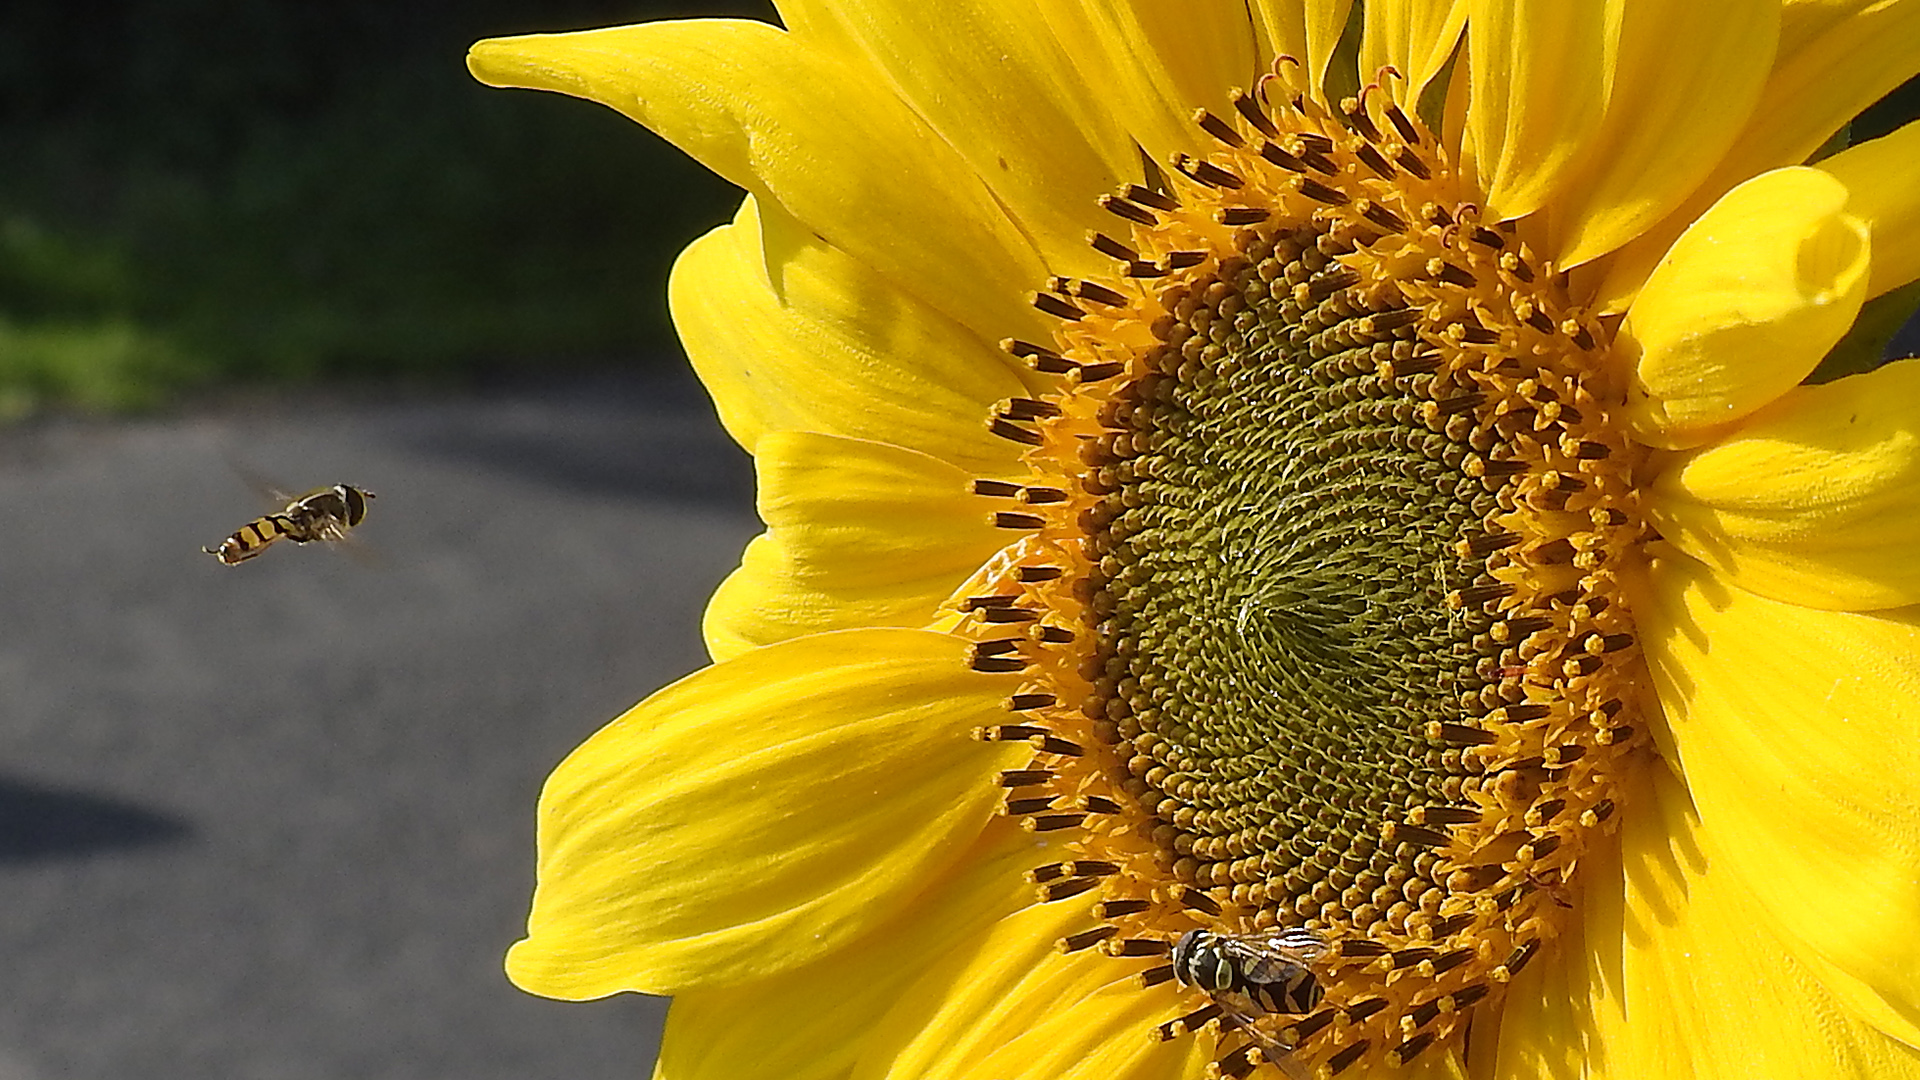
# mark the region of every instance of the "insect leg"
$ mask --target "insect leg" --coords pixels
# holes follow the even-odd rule
[[[1286,1046],[1278,1039],[1255,1025],[1254,1020],[1250,1015],[1228,1003],[1221,1002],[1222,1014],[1220,1021],[1223,1031],[1229,1030],[1238,1032],[1249,1040],[1251,1047],[1243,1047],[1242,1052],[1251,1048],[1258,1048],[1262,1059],[1275,1065],[1291,1080],[1312,1080],[1304,1068],[1294,1056],[1291,1048]]]

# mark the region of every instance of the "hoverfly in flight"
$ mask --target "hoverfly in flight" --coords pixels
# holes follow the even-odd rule
[[[315,541],[336,542],[345,539],[348,531],[362,522],[367,514],[367,500],[375,497],[373,492],[345,484],[320,488],[290,500],[282,510],[262,516],[244,525],[216,547],[206,547],[201,550],[213,555],[224,565],[232,566],[257,556],[282,538],[298,545]]]

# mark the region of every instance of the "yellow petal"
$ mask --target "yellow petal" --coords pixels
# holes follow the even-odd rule
[[[749,649],[809,633],[865,626],[923,627],[954,588],[1009,542],[1011,534],[990,525],[991,514],[1008,502],[972,495],[967,472],[922,453],[888,444],[806,433],[772,433],[760,440],[757,455],[759,511],[770,530],[749,547],[741,565],[716,592],[707,610],[703,633],[715,660],[729,659]]]
[[[1805,0],[1784,6],[1778,57],[1751,119],[1722,160],[1685,203],[1614,255],[1594,302],[1606,312],[1623,311],[1673,241],[1718,198],[1739,183],[1772,169],[1802,163],[1853,117],[1920,69],[1920,0]]]
[[[680,256],[669,284],[669,303],[684,346],[729,432],[752,453],[766,431],[797,430],[907,442],[952,464],[983,474],[1000,475],[1015,467],[1017,446],[986,434],[986,416],[993,402],[1024,392],[1007,355],[828,244],[775,208],[769,213],[749,197],[734,222],[696,241]]]
[[[1521,217],[1547,204],[1584,159],[1607,97],[1609,76],[1604,56],[1612,34],[1606,0],[1472,0],[1469,6],[1468,33],[1472,107],[1467,119],[1468,147],[1485,190],[1492,217]]]
[[[1459,41],[1467,15],[1467,0],[1371,0],[1363,6],[1364,30],[1360,52],[1359,74],[1362,85],[1374,79],[1382,66],[1392,66],[1407,80],[1395,93],[1402,102],[1418,102],[1421,93],[1445,65]]]
[[[1848,329],[1863,302],[1870,256],[1865,226],[1845,212],[1847,190],[1831,177],[1815,169],[1791,168],[1764,174],[1731,191],[1677,240],[1630,309],[1615,346],[1634,368],[1628,415],[1638,439],[1671,449],[1699,445],[1719,429],[1752,413],[1801,381]]]
[[[1778,600],[1821,609],[1870,610],[1920,603],[1920,360],[1909,360],[1824,385],[1797,387],[1729,437],[1682,457],[1665,468],[1655,485],[1649,510],[1662,535],[1742,589]]]
[[[1651,580],[1655,602],[1644,614],[1636,610],[1678,759],[1716,870],[1723,870],[1752,894],[1790,953],[1830,968],[1827,989],[1857,1012],[1897,1025],[1889,1033],[1920,1046],[1920,777],[1920,608],[1869,614],[1818,611],[1767,600],[1726,584],[1697,562],[1675,557],[1656,564]]]
[[[768,977],[837,950],[894,915],[956,859],[993,814],[992,771],[1024,761],[1030,747],[974,742],[969,729],[1001,715],[1013,678],[971,672],[962,640],[925,631],[878,629],[822,634],[781,643],[709,668],[658,692],[593,736],[557,767],[541,796],[538,879],[526,938],[509,951],[507,973],[524,990],[575,1001],[630,990],[661,993]]]
[[[1000,921],[974,949],[954,952],[927,969],[880,1025],[853,1077],[857,1080],[1133,1080],[1199,1076],[1204,1063],[1192,1038],[1162,1044],[1150,1038],[1150,1028],[1183,1012],[1170,988],[1141,988],[1132,973],[1145,967],[1140,961],[1115,960],[1094,948],[1063,956],[1054,945],[1061,938],[1094,925],[1084,900],[1035,906]]]
[[[1228,93],[1233,87],[1251,87],[1258,73],[1254,36],[1245,7],[1239,3],[1170,4],[1160,0],[1110,0],[1096,4],[1073,0],[1043,0],[1035,5],[1008,0],[1015,8],[1037,12],[1056,39],[1065,43],[1082,80],[1102,90],[1109,109],[1121,118],[1148,158],[1164,169],[1172,151],[1203,152],[1212,144],[1191,121],[1195,109],[1204,107],[1225,116],[1230,108]]]
[[[1316,94],[1324,87],[1329,63],[1348,22],[1352,0],[1330,0],[1301,3],[1296,0],[1250,0],[1249,6],[1260,45],[1259,65],[1262,71],[1270,70],[1277,57],[1290,57],[1304,65]],[[1371,79],[1372,74],[1363,72],[1365,79]]]
[[[1731,0],[1710,4],[1686,0],[1656,0],[1623,5],[1611,89],[1587,165],[1555,202],[1554,221],[1559,243],[1552,256],[1561,267],[1578,265],[1618,248],[1678,206],[1714,168],[1749,119],[1772,64],[1779,31],[1779,0]]]
[[[798,36],[829,43],[888,83],[1008,204],[1041,251],[1052,273],[1077,276],[1111,272],[1111,261],[1089,249],[1085,239],[1097,197],[1140,175],[1138,153],[1122,122],[1133,112],[1112,99],[1111,80],[1090,83],[1081,77],[1069,50],[1051,34],[1031,4],[1000,0],[948,0],[931,4],[803,0],[781,4],[782,17]]]
[[[1654,797],[1636,805],[1637,813],[1622,827],[1627,918],[1620,944],[1621,1009],[1600,1014],[1601,1047],[1610,1052],[1618,1076],[1679,1075],[1711,1080],[1746,1080],[1756,1077],[1850,1080],[1861,1077],[1907,1080],[1920,1075],[1920,1056],[1871,1026],[1783,946],[1762,905],[1722,858],[1727,848],[1719,829],[1694,811],[1684,787],[1663,770],[1655,770]]]
[[[848,947],[815,962],[768,979],[683,993],[674,999],[663,1038],[656,1080],[832,1080],[846,1075],[874,1031],[908,986],[949,953],[975,950],[994,923],[1033,903],[1034,888],[1022,874],[1047,859],[1035,848],[1042,842],[1007,819],[996,819],[956,866],[892,920]]]
[[[1850,120],[1920,70],[1920,3],[1913,0],[1845,0],[1787,5],[1783,14],[1780,54],[1752,120],[1716,176],[1737,184],[1739,177],[1804,160]]]
[[[1635,1074],[1619,1068],[1617,1058],[1602,1041],[1598,1023],[1619,1011],[1619,969],[1624,899],[1617,837],[1597,836],[1581,858],[1573,918],[1566,919],[1557,938],[1546,944],[1508,986],[1497,1024],[1484,1033],[1477,1017],[1470,1047],[1470,1074],[1476,1077],[1515,1080],[1573,1077],[1601,1080],[1634,1078]],[[1616,797],[1623,818],[1644,803],[1635,790],[1622,790]],[[1658,1070],[1648,1077],[1683,1076]]]
[[[1841,181],[1849,191],[1848,211],[1865,223],[1872,237],[1873,259],[1867,289],[1869,297],[1880,295],[1920,278],[1920,164],[1920,122],[1910,122],[1893,133],[1850,148],[1820,163],[1819,167]]]
[[[1724,862],[1716,831],[1696,815],[1683,785],[1655,761],[1621,798],[1621,842],[1598,845],[1581,862],[1580,921],[1522,972],[1510,989],[1490,1075],[1505,1080],[1579,1076],[1600,1080],[1684,1077],[1693,1080],[1752,1080],[1777,1077],[1798,1080],[1913,1080],[1920,1075],[1920,1056],[1875,1027],[1785,948],[1762,906]]]
[[[562,92],[601,102],[647,126],[765,203],[777,203],[830,244],[877,271],[886,279],[989,339],[1045,330],[1045,323],[1021,299],[1021,287],[1045,280],[1045,264],[1005,207],[962,157],[870,73],[763,23],[729,20],[684,20],[570,33],[481,41],[469,53],[469,66],[483,82]]]

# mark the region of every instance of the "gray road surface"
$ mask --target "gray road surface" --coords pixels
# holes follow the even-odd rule
[[[634,996],[570,1006],[520,995],[500,975],[500,955],[520,929],[531,884],[533,804],[545,772],[573,745],[644,693],[699,666],[698,614],[754,529],[749,462],[724,436],[689,378],[587,379],[486,393],[257,401],[127,422],[50,421],[0,433],[0,1041],[0,1080],[268,1078],[272,1080],[643,1080],[650,1072],[664,1003]],[[316,546],[279,549],[231,570],[199,552],[260,510],[229,456],[298,489],[344,480],[379,493],[361,534],[377,560],[371,565]]]

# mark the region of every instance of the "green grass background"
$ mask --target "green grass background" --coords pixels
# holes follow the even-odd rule
[[[149,406],[192,386],[350,376],[448,377],[466,372],[658,355],[672,346],[663,285],[674,251],[728,215],[739,194],[636,125],[603,108],[553,95],[484,88],[464,70],[465,47],[479,37],[708,13],[696,4],[332,0],[323,5],[212,0],[127,0],[84,7],[32,0],[0,6],[0,415],[56,403],[106,409]],[[709,11],[766,15],[752,0],[737,0]]]

